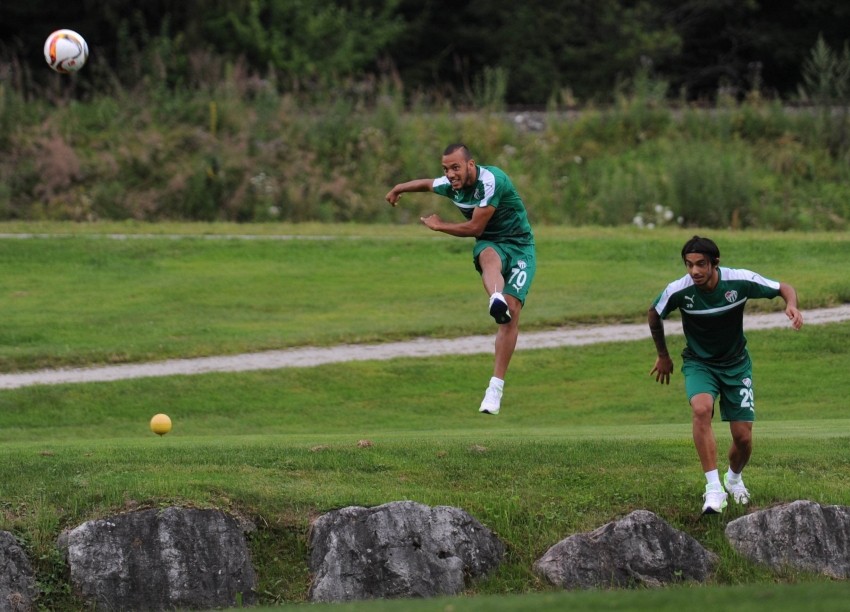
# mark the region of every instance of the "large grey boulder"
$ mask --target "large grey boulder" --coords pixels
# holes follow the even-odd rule
[[[359,507],[346,507],[321,516],[313,522],[310,535],[310,569],[314,576],[309,595],[312,601],[345,601],[375,598],[420,597],[460,593],[465,587],[464,579],[482,576],[498,566],[504,553],[504,545],[492,532],[461,509],[444,506],[432,507],[409,501],[400,501],[371,508]]]
[[[25,612],[33,609],[33,600],[37,593],[34,576],[30,562],[25,552],[12,534],[6,531],[0,531],[0,612]]]
[[[690,536],[673,528],[653,513],[645,510],[636,510],[622,519],[604,525],[591,532],[573,535],[552,546],[534,565],[534,571],[554,585],[568,589],[643,586],[655,587],[686,580],[705,581],[718,561],[717,555],[705,549]]]
[[[850,578],[850,507],[833,505],[825,506],[811,501],[801,500],[754,512],[730,522],[724,531],[731,547],[751,560],[776,569],[788,568],[819,573],[834,578],[843,579]]]
[[[235,519],[217,510],[189,509],[170,507],[162,510],[150,509],[87,522],[61,534],[57,543],[65,552],[70,571],[71,582],[80,595],[97,609],[128,610],[206,609],[256,603],[256,576],[252,566],[243,528]]]

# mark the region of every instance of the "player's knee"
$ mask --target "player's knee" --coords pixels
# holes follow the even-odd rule
[[[705,420],[709,421],[712,419],[714,411],[713,401],[696,395],[691,401],[692,415],[695,420]]]
[[[511,320],[509,324],[515,327],[518,325],[518,320],[521,312],[522,306],[521,302],[513,296],[505,293],[505,298],[508,305],[508,308],[511,315]]]
[[[483,266],[490,265],[497,265],[501,266],[501,258],[498,252],[494,248],[490,247],[484,248],[478,256],[479,264]]]

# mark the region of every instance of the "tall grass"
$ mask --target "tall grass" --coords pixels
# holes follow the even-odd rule
[[[665,106],[654,85],[637,79],[612,108],[563,113],[556,104],[536,115],[497,112],[503,77],[495,71],[479,86],[482,110],[470,113],[428,102],[409,108],[398,85],[390,79],[372,81],[322,97],[276,93],[275,84],[236,66],[225,67],[212,84],[174,90],[153,87],[95,95],[83,102],[64,97],[24,100],[14,91],[0,88],[0,143],[5,144],[0,166],[0,217],[7,219],[92,219],[410,222],[415,214],[393,215],[382,198],[391,185],[408,178],[440,175],[439,154],[448,142],[463,140],[471,146],[479,162],[503,166],[516,181],[536,222],[618,225],[659,204],[687,226],[846,230],[849,214],[847,151],[835,147],[821,112],[787,108],[755,97],[740,104],[719,103],[713,110]]]

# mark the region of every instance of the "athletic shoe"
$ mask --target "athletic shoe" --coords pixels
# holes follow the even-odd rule
[[[489,313],[498,324],[508,324],[511,320],[511,316],[508,305],[502,294],[498,292],[494,292],[491,296],[489,302]]]
[[[727,505],[727,493],[720,485],[706,485],[706,490],[703,496],[704,498],[704,503],[702,509],[703,514],[720,514]]]
[[[502,391],[490,385],[486,390],[484,398],[480,406],[479,411],[481,413],[493,415],[497,415],[500,410],[500,403],[502,395]]]
[[[750,494],[741,479],[736,483],[729,482],[728,473],[724,476],[724,488],[731,494],[734,501],[739,504],[744,505],[748,504],[750,498]]]

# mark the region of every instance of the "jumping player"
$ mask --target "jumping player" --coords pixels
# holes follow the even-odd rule
[[[517,341],[519,316],[535,273],[535,243],[524,204],[508,176],[498,167],[477,165],[467,147],[462,144],[451,144],[444,150],[442,158],[443,177],[416,179],[395,185],[386,195],[386,200],[395,207],[402,194],[409,192],[433,192],[451,199],[466,221],[459,223],[444,221],[436,214],[420,218],[422,223],[432,230],[458,237],[474,237],[473,261],[489,298],[488,312],[499,325],[495,342],[495,356],[493,373],[478,412],[494,415],[499,413],[505,377]]]

